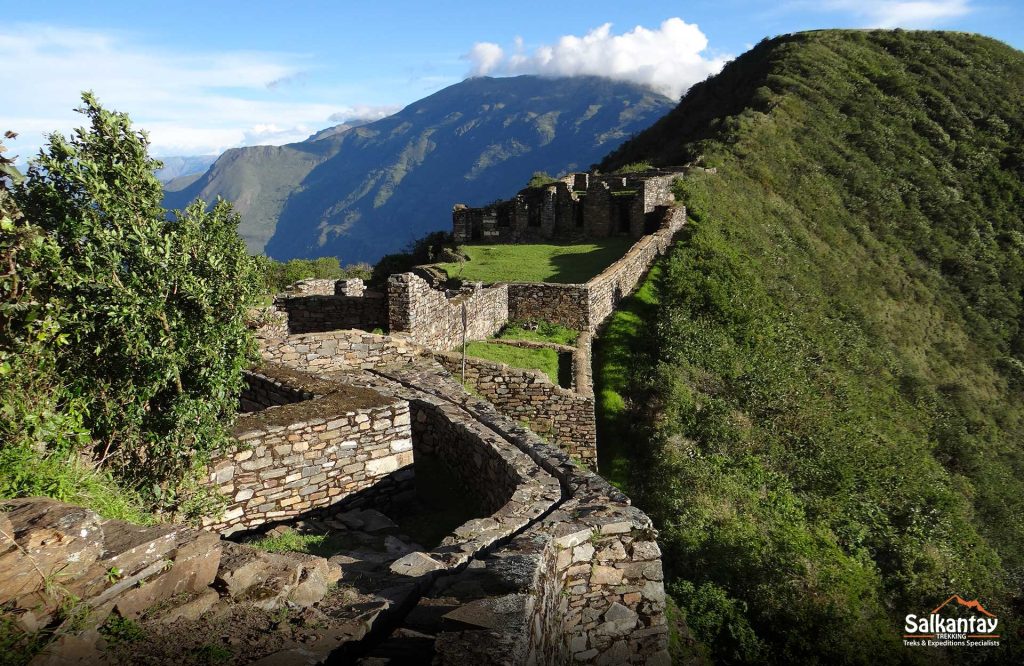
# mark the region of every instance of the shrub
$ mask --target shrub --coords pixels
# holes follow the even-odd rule
[[[21,436],[37,451],[71,453],[90,440],[87,450],[99,468],[112,470],[124,483],[182,503],[184,495],[170,492],[229,441],[227,427],[235,413],[243,368],[255,359],[255,344],[245,325],[245,313],[260,291],[257,267],[237,233],[238,217],[227,202],[219,201],[208,211],[201,200],[168,217],[161,205],[162,190],[153,173],[160,163],[148,157],[146,135],[132,129],[128,115],[104,110],[90,93],[85,93],[81,111],[91,126],[78,129],[70,139],[55,133],[14,193],[23,218],[5,223],[4,248],[25,257],[11,283],[3,287],[17,302],[3,311],[4,349],[16,351],[38,376],[36,421],[49,424],[43,431],[25,415]]]

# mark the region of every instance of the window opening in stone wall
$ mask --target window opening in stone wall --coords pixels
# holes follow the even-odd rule
[[[541,227],[542,208],[541,204],[528,204],[528,227]]]
[[[502,205],[497,210],[497,221],[496,223],[498,227],[511,227],[512,213],[511,207],[507,205]]]

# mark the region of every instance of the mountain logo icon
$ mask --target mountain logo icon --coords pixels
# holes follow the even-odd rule
[[[955,601],[958,605],[981,613],[991,618],[995,618],[996,616],[985,609],[977,599],[968,601],[957,595],[953,595],[932,611],[932,614],[937,614],[947,605]]]

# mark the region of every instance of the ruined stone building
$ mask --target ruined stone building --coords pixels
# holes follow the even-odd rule
[[[514,243],[550,240],[569,241],[625,236],[637,239],[658,229],[666,208],[675,201],[670,186],[680,174],[675,170],[661,169],[632,174],[599,175],[575,172],[544,186],[523,188],[514,198],[474,209],[458,203],[453,210],[453,232],[456,242]]]

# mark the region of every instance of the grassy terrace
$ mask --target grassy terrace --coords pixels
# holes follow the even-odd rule
[[[593,351],[599,445],[598,449],[599,465],[602,475],[616,486],[625,490],[630,476],[630,461],[638,456],[631,446],[638,438],[634,430],[634,414],[628,409],[626,397],[635,393],[634,377],[642,373],[651,360],[645,349],[637,350],[637,343],[642,342],[645,323],[655,321],[658,316],[659,306],[657,283],[663,270],[663,262],[655,263],[635,293],[620,303],[600,338],[596,339]]]
[[[552,383],[559,385],[559,360],[557,352],[551,349],[530,349],[501,344],[477,341],[468,343],[465,351],[468,356],[505,364],[511,367],[525,369],[537,369],[543,371],[551,379]]]
[[[506,340],[521,340],[537,342],[545,342],[573,346],[579,336],[579,332],[557,324],[542,321],[537,323],[536,331],[526,328],[522,322],[510,322],[495,338]]]
[[[527,244],[466,245],[461,248],[470,259],[464,263],[454,262],[437,264],[451,277],[473,282],[531,282],[584,283],[601,272],[604,268],[623,256],[633,243],[632,238],[616,237],[585,244]]]

